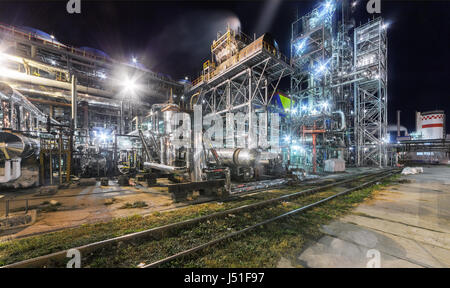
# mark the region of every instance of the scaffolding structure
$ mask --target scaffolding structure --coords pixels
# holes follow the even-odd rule
[[[145,115],[152,104],[167,101],[172,93],[181,96],[184,92],[184,85],[166,75],[151,71],[139,63],[127,63],[113,59],[103,52],[93,48],[86,47],[76,48],[59,42],[56,38],[36,29],[24,27],[18,27],[0,23],[0,40],[2,44],[1,56],[3,68],[0,72],[0,78],[5,81],[14,89],[22,93],[43,112],[64,124],[69,125],[70,119],[72,76],[76,75],[76,87],[79,103],[84,108],[78,110],[79,128],[89,129],[101,127],[115,130],[119,133],[123,133],[120,126],[129,127],[128,123],[135,115]],[[130,98],[130,93],[123,93],[126,78],[134,79],[139,88],[139,93],[134,93]],[[133,106],[127,100],[132,99],[133,103],[139,104]]]
[[[310,13],[298,19],[292,24],[291,51],[291,64],[294,68],[294,72],[291,78],[291,95],[298,108],[304,107],[303,112],[308,108],[317,106],[326,101],[331,97],[329,87],[331,80],[332,62],[330,62],[332,53],[332,41],[333,37],[332,18],[334,10],[334,6],[319,6]]]
[[[387,160],[386,146],[387,138],[387,44],[386,30],[381,17],[355,29],[354,36],[354,52],[355,50],[354,64],[356,71],[365,78],[356,82],[354,91],[355,103],[355,127],[357,162],[357,166],[366,165],[387,166]]]
[[[363,166],[370,165],[382,167],[388,165],[386,145],[387,139],[387,47],[386,26],[380,17],[355,28],[353,19],[349,19],[350,4],[346,1],[340,2],[340,8],[333,0],[328,0],[319,4],[312,12],[300,17],[292,23],[291,46],[291,64],[294,69],[291,79],[290,97],[292,101],[289,115],[290,137],[286,139],[289,147],[298,147],[297,151],[289,151],[290,158],[289,165],[296,168],[303,168],[307,170],[317,165],[316,161],[322,161],[334,157],[344,159],[349,165]],[[302,131],[306,125],[310,129],[318,126],[325,130],[313,145],[310,138],[305,140]],[[341,116],[341,125],[335,124]]]
[[[288,76],[292,73],[292,69],[287,60],[278,50],[276,42],[266,34],[253,41],[240,31],[234,31],[228,28],[226,33],[218,37],[211,47],[212,59],[204,63],[202,75],[194,82],[190,91],[192,105],[198,104],[202,105],[204,117],[221,117],[222,121],[226,120],[225,148],[254,148],[258,147],[267,148],[267,143],[259,143],[256,129],[257,124],[265,126],[266,132],[270,119],[263,118],[261,112],[267,112],[272,99],[276,94],[278,86],[282,78]],[[240,131],[246,131],[245,135],[235,135],[234,123],[238,125],[244,125],[246,129],[236,129]],[[213,146],[224,147],[219,143],[212,141]]]

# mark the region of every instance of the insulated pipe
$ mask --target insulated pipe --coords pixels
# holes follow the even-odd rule
[[[178,167],[166,165],[158,163],[150,162],[144,162],[144,167],[148,169],[149,168],[165,172],[173,173],[177,173],[178,174],[183,173],[187,171],[186,167]]]
[[[0,69],[0,76],[10,79],[22,82],[38,85],[48,86],[62,89],[71,90],[71,83],[64,82],[30,75],[20,72],[14,70],[6,69]],[[87,94],[92,94],[111,98],[114,96],[112,92],[102,90],[94,88],[78,85],[77,88],[78,92],[86,93]]]
[[[220,160],[224,165],[234,167],[254,167],[259,164],[261,156],[261,152],[257,149],[235,148],[237,149],[231,148],[220,148],[215,150],[216,151]]]
[[[21,93],[14,89],[9,85],[4,82],[0,82],[0,100],[3,100],[15,103],[17,105],[21,105],[29,112],[41,122],[47,122],[47,116],[33,104],[23,95]],[[59,124],[59,122],[51,118],[52,123]]]
[[[191,96],[190,103],[190,109],[193,109],[193,100],[196,96],[198,99],[200,92],[199,92],[195,93],[195,94]]]
[[[71,81],[72,79],[71,88],[71,117],[73,122],[73,128],[76,129],[77,127],[77,105],[78,101],[77,96],[77,82],[76,84],[77,79],[75,75],[72,75]]]
[[[18,63],[26,65],[24,66],[28,66],[30,65],[39,69],[42,70],[49,72],[59,72],[65,74],[67,78],[69,74],[68,70],[59,68],[48,64],[44,64],[30,59],[2,53],[0,56],[4,57],[5,59]]]
[[[338,111],[333,112],[333,114],[339,114],[341,119],[341,125],[339,131],[345,131],[346,129],[346,124],[345,115],[342,111],[338,110]]]
[[[47,96],[58,99],[62,99],[71,102],[71,91],[55,91],[51,92],[42,90],[37,90],[30,88],[28,88],[16,83],[10,85],[12,88],[22,93],[33,94],[37,94]],[[78,99],[83,100],[87,102],[91,105],[102,107],[106,107],[117,108],[121,106],[118,100],[107,98],[93,96],[81,93],[78,92]],[[65,103],[69,106],[72,105],[69,103]],[[144,104],[140,103],[142,105],[149,106]]]
[[[5,131],[0,131],[0,159],[7,160],[18,158],[28,158],[39,153],[39,140],[31,138],[21,135]]]
[[[271,160],[273,161],[278,160],[276,161],[281,161],[281,156],[279,153],[269,152],[261,152],[261,154],[259,164],[265,165],[269,165]]]

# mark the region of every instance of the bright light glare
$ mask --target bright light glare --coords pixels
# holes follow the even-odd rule
[[[136,85],[135,81],[131,80],[132,79],[127,79],[124,83],[125,89],[130,92],[134,92],[135,88],[136,90]]]
[[[56,64],[55,60],[51,60],[51,65],[54,65],[52,66],[56,65]]]
[[[329,0],[331,1],[326,1],[323,5],[324,8],[321,13],[322,15],[327,13],[331,13],[333,11],[334,7],[334,6],[332,2],[334,1]]]
[[[303,153],[305,151],[303,147],[299,145],[293,145],[292,148],[293,151],[297,151],[301,153]]]
[[[137,63],[137,58],[133,57],[132,59],[133,63]]]
[[[98,141],[102,143],[106,143],[109,137],[109,135],[108,135],[103,131],[94,131],[94,135],[97,140]]]
[[[331,59],[331,58],[326,61],[322,63],[320,63],[316,66],[316,70],[315,70],[314,74],[319,75],[320,75],[325,72],[326,72],[328,63]]]
[[[300,54],[304,52],[304,48],[306,47],[306,41],[307,39],[305,38],[295,45],[297,55],[298,54]]]
[[[384,30],[385,30],[389,27],[389,23],[385,23],[380,27]]]
[[[99,137],[101,141],[105,142],[107,138],[107,135],[103,133],[101,133]]]
[[[355,2],[352,2],[352,7],[355,7],[357,5],[357,1],[353,1]]]

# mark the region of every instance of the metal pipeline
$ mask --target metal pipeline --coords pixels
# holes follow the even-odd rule
[[[345,131],[346,129],[346,122],[345,115],[342,111],[338,110],[338,111],[333,112],[333,114],[339,114],[341,119],[341,125],[339,130],[337,131]]]
[[[272,161],[281,162],[281,156],[279,153],[269,152],[261,152],[260,160],[258,164],[267,165],[269,165],[271,160]]]
[[[71,82],[64,82],[56,80],[39,77],[31,75],[28,75],[24,73],[13,70],[6,69],[0,70],[0,76],[10,79],[23,82],[30,83],[37,85],[47,86],[69,90],[71,90],[72,86]],[[77,85],[77,92],[88,94],[92,94],[109,98],[113,98],[114,94],[110,91],[106,91],[95,88],[83,86],[81,85]]]
[[[18,158],[28,158],[34,155],[39,155],[39,142],[38,140],[14,133],[5,131],[0,131],[0,159],[8,160]]]
[[[33,104],[23,95],[19,92],[14,89],[9,85],[3,82],[0,82],[0,99],[13,102],[22,106],[41,122],[45,123],[47,120],[47,115],[44,113]],[[51,117],[51,122],[54,124],[59,124],[61,123],[52,118]]]
[[[220,148],[216,150],[217,154],[220,160],[224,165],[232,167],[254,167],[259,164],[261,156],[261,152],[257,149],[237,148]]]
[[[47,115],[42,112],[23,95],[14,89],[9,85],[3,82],[0,82],[0,100],[10,101],[23,107],[28,111],[34,115],[38,120],[45,123],[47,120]],[[60,124],[56,120],[52,119],[53,124]]]
[[[195,94],[191,96],[190,103],[190,108],[192,111],[193,107],[193,100],[194,98],[198,98],[200,94],[200,92],[199,92],[195,93]]]
[[[148,169],[149,168],[161,171],[170,173],[174,173],[178,174],[186,172],[187,169],[184,167],[180,167],[170,166],[162,164],[151,162],[144,162],[144,167]]]

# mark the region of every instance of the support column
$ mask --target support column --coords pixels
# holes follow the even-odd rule
[[[15,104],[12,100],[11,102],[11,107],[10,112],[11,110],[11,119],[10,117],[11,125],[11,129],[13,130],[17,130],[18,128],[17,115],[16,106],[15,108]]]
[[[83,105],[83,129],[89,129],[89,114],[88,110],[89,104],[86,102],[84,102]]]
[[[249,85],[248,88],[248,93],[249,97],[248,102],[248,127],[247,142],[247,146],[249,149],[257,147],[257,143],[255,138],[254,123],[253,107],[252,106],[253,100],[252,95],[253,97],[252,82],[252,70],[250,67],[248,70]]]
[[[193,157],[192,182],[198,182],[202,181],[202,164],[204,160],[203,141],[203,134],[202,130],[203,128],[202,105],[194,105],[194,109],[193,142],[194,146],[193,148],[194,154],[193,152]]]
[[[77,103],[78,99],[77,94],[77,86],[76,82],[77,80],[75,75],[72,75],[72,97],[71,102],[72,108],[71,113],[72,111],[71,118],[72,118],[73,128],[76,129],[77,127]]]

